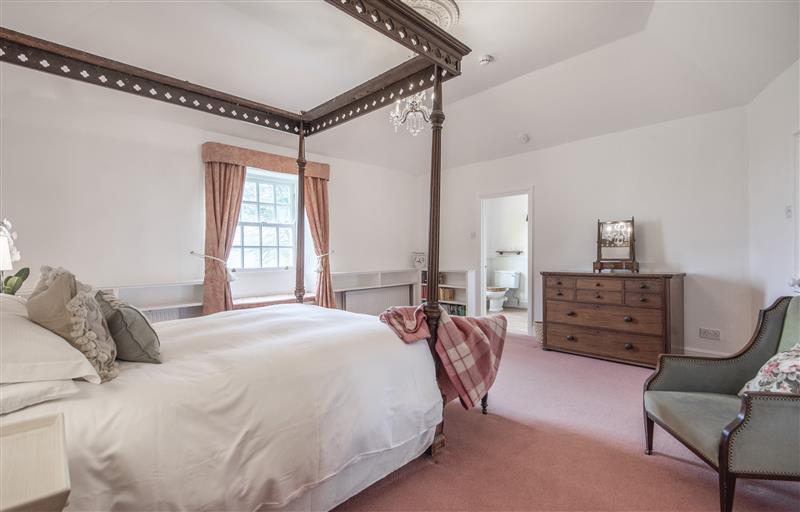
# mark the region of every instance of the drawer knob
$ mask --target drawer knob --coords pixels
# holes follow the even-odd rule
[[[596,300],[597,299],[601,299],[602,297],[602,295],[598,293],[598,294],[595,295]]]
[[[641,297],[640,300],[640,302],[645,303],[647,302],[647,298],[643,297]]]
[[[623,321],[627,323],[629,323],[633,321],[633,318],[630,316],[625,316],[624,318],[623,316]]]
[[[600,282],[596,282],[595,285],[596,287],[600,287],[601,285],[601,283]]]
[[[563,293],[559,291],[559,292],[556,293],[557,296],[563,296]]]
[[[561,285],[563,284],[562,281],[560,281],[560,280],[556,282],[557,285]]]
[[[634,347],[632,343],[625,343],[624,345],[624,349],[629,351],[633,350]]]
[[[568,316],[574,316],[576,315],[575,311],[567,311],[566,314]]]
[[[647,289],[648,287],[649,286],[645,283],[641,283],[643,284],[640,284],[639,288],[642,289]]]
[[[572,335],[568,335],[564,338],[568,341],[575,341],[575,337]]]

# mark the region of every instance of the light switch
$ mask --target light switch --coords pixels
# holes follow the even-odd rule
[[[793,206],[791,205],[786,205],[785,208],[785,218],[787,219],[791,219],[793,216]]]

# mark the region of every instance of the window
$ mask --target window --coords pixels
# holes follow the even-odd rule
[[[243,195],[243,199],[236,233],[228,261],[228,266],[237,269],[287,269],[295,266],[296,208],[297,178],[289,175],[248,168]]]

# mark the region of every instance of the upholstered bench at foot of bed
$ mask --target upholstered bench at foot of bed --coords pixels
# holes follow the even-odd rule
[[[723,429],[737,417],[741,404],[739,396],[714,393],[679,392],[667,391],[646,391],[644,395],[645,407],[652,419],[700,453],[711,462],[718,466],[718,458],[720,435]]]
[[[282,304],[288,304],[297,302],[293,294],[282,294],[280,295],[273,295],[250,297],[235,299],[233,302],[235,310],[246,309]],[[315,304],[315,294],[305,294],[303,302],[306,304]]]

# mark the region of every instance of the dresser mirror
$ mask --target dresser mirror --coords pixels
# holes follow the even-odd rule
[[[638,271],[638,264],[635,257],[635,250],[634,217],[629,220],[601,221],[598,218],[597,231],[597,259],[594,263],[593,269],[598,272],[605,270],[623,270]]]

